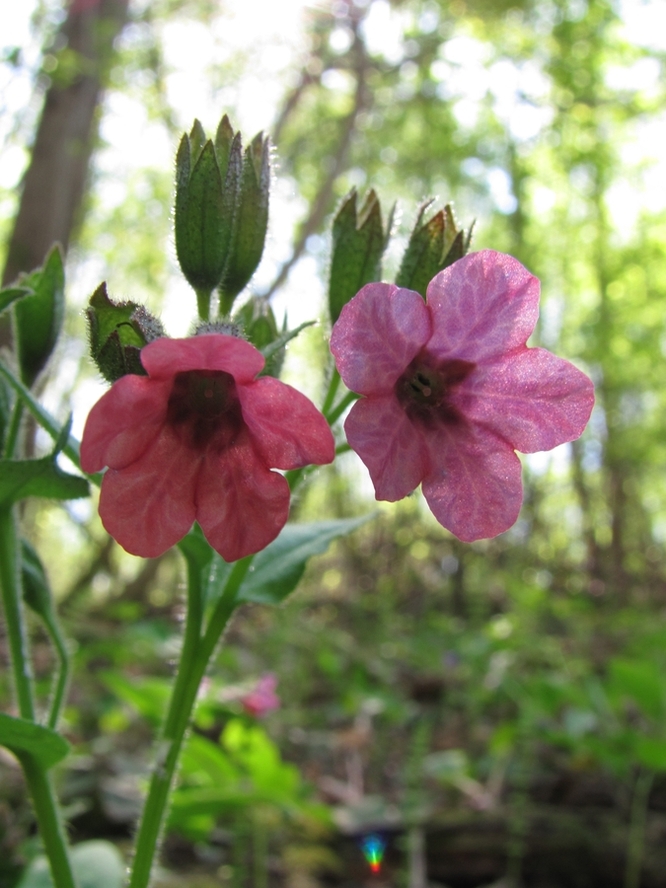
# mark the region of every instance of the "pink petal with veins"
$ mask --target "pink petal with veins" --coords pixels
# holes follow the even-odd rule
[[[431,461],[424,433],[413,425],[393,394],[380,397],[361,399],[354,404],[345,423],[345,431],[349,444],[359,455],[369,470],[378,500],[395,501],[400,500],[413,491],[431,470]]]
[[[295,469],[311,464],[323,464],[332,462],[335,456],[335,443],[328,423],[310,400],[298,391],[274,378],[265,376],[245,386],[238,386],[238,392],[242,406],[243,418],[266,465],[282,469]]]
[[[392,390],[396,381],[431,335],[430,315],[421,296],[413,291],[382,283],[375,283],[364,286],[355,297],[345,305],[333,329],[330,346],[342,379],[350,390],[365,395],[386,394]]]
[[[493,251],[487,250],[467,255],[437,275],[427,288],[427,304],[432,313],[434,331],[427,347],[429,352],[441,359],[454,358],[478,363],[495,358],[524,345],[532,332],[538,318],[539,281],[513,257]]]
[[[522,500],[521,463],[511,447],[490,432],[463,424],[440,427],[429,440],[431,454],[436,467],[424,481],[422,487],[425,498],[436,519],[464,542],[493,537],[509,529],[517,520]]]
[[[590,379],[570,363],[541,348],[534,348],[481,365],[462,383],[452,397],[452,403],[470,420],[481,424],[503,438],[514,448],[525,453],[549,450],[560,444],[579,438],[588,422],[594,402],[594,388]]]

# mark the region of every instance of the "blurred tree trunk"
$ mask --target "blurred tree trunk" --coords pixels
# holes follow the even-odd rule
[[[27,272],[40,265],[50,247],[58,241],[66,252],[79,215],[96,134],[97,111],[113,55],[114,42],[126,22],[129,0],[71,0],[56,45],[55,56],[59,63],[52,76],[52,82],[47,92],[28,168],[23,181],[20,203],[9,244],[7,258],[2,277],[3,284],[13,281],[20,272]],[[0,330],[0,343],[7,344],[8,329]]]

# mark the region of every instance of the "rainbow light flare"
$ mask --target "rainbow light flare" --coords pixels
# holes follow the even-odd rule
[[[378,834],[374,833],[365,836],[361,840],[361,849],[370,867],[371,871],[375,874],[379,873],[386,845],[386,840]]]

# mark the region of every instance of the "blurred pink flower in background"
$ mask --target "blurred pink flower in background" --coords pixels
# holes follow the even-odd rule
[[[266,673],[258,679],[254,688],[249,692],[240,697],[240,701],[246,713],[256,717],[260,717],[271,711],[280,707],[280,699],[274,691],[277,686],[278,680],[276,675],[272,673]]]
[[[131,554],[156,558],[180,540],[197,520],[209,542],[228,563],[263,549],[278,535],[288,518],[290,495],[287,479],[271,469],[291,469],[332,462],[335,454],[333,437],[326,421],[309,399],[295,389],[270,376],[256,378],[265,365],[263,356],[251,343],[233,336],[216,333],[184,339],[160,338],[142,348],[141,361],[149,376],[125,375],[95,404],[88,417],[81,442],[81,467],[90,474],[109,466],[102,481],[99,511],[104,528]]]
[[[418,293],[386,283],[369,283],[344,307],[331,336],[331,347],[340,375],[349,389],[364,396],[354,404],[345,423],[347,439],[369,470],[378,500],[398,501],[420,485],[436,520],[465,542],[492,537],[508,529],[516,521],[522,501],[521,464],[514,450],[529,453],[546,450],[581,436],[595,401],[592,381],[570,363],[544,349],[525,346],[538,318],[539,282],[514,257],[488,250],[465,256],[440,273],[429,283],[425,302]]]

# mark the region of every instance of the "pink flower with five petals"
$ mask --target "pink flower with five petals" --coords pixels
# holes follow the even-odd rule
[[[581,436],[595,401],[592,381],[570,363],[544,349],[525,346],[538,318],[539,282],[514,257],[488,250],[466,256],[440,273],[429,283],[425,302],[418,293],[386,283],[369,283],[344,307],[331,336],[331,349],[341,376],[349,389],[364,396],[354,404],[345,423],[347,439],[369,470],[378,500],[398,501],[421,485],[428,505],[439,522],[465,542],[496,536],[516,522],[522,500],[521,466],[515,450],[527,453],[547,450]]]
[[[209,542],[229,563],[265,548],[279,533],[288,518],[290,494],[286,478],[271,469],[291,469],[334,460],[334,440],[324,417],[302,393],[270,376],[256,378],[264,366],[264,358],[252,344],[232,336],[215,333],[184,339],[160,338],[141,349],[141,360],[148,376],[126,375],[117,380],[95,405],[88,416],[81,444],[81,466],[88,474],[109,466],[102,480],[99,510],[104,527],[130,554],[156,558],[180,540],[197,520]]]

